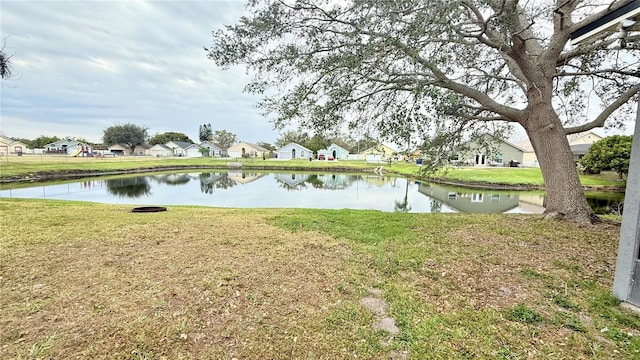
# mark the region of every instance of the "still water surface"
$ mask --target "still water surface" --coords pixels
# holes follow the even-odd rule
[[[278,208],[371,209],[389,212],[398,211],[426,213],[435,212],[499,213],[506,212],[526,213],[543,211],[544,195],[539,192],[493,191],[454,188],[419,182],[403,178],[373,174],[329,173],[290,173],[276,172],[268,173],[236,170],[238,171],[160,173],[141,176],[127,176],[109,177],[51,185],[42,184],[31,187],[0,191],[0,197],[60,199],[141,206],[148,205],[192,205],[239,208]],[[597,206],[610,206],[621,200],[622,194],[608,195],[606,200],[596,199]]]

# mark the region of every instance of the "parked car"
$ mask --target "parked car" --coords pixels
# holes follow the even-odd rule
[[[324,154],[320,154],[319,156],[318,154],[318,160],[325,160],[325,156]]]

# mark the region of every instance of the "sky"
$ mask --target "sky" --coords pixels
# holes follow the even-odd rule
[[[238,141],[274,143],[280,134],[255,106],[260,97],[242,92],[251,77],[240,67],[223,70],[208,59],[203,48],[212,45],[212,31],[236,22],[244,12],[244,1],[138,0],[119,1],[79,0],[0,0],[0,41],[4,41],[6,53],[12,55],[14,78],[0,82],[0,133],[10,137],[34,139],[41,135],[79,138],[98,143],[102,142],[103,131],[110,126],[131,123],[148,128],[149,135],[172,131],[184,133],[198,142],[200,125],[210,123],[213,130],[226,130],[236,134]],[[517,129],[511,140],[517,140],[525,136],[523,130]],[[632,121],[622,133],[633,133]],[[603,136],[609,134],[601,130],[595,131]]]
[[[0,84],[1,110],[0,132],[11,137],[34,139],[41,135],[82,138],[92,142],[101,143],[104,129],[114,125],[131,123],[148,128],[149,135],[172,131],[184,133],[197,143],[201,124],[210,123],[213,130],[226,130],[236,134],[239,141],[273,143],[280,135],[255,106],[260,97],[242,92],[243,87],[250,79],[244,68],[220,69],[208,58],[203,48],[212,45],[212,31],[235,22],[244,11],[244,1],[133,1],[56,1],[0,0],[0,38],[5,44],[5,52],[12,55],[14,78]]]

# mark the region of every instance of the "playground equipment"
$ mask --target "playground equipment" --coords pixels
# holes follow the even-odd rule
[[[82,148],[81,147],[77,147],[79,148],[72,154],[71,155],[72,157],[76,157],[82,152]]]

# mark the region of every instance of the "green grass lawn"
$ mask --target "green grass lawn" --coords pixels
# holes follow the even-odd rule
[[[385,162],[377,163],[370,163],[363,161],[319,161],[295,160],[281,161],[274,159],[263,160],[259,158],[243,159],[195,158],[145,157],[89,158],[77,158],[61,156],[46,156],[33,155],[20,157],[10,156],[0,158],[0,180],[17,176],[28,176],[32,174],[47,173],[53,174],[67,172],[110,172],[142,169],[151,171],[172,168],[190,167],[195,168],[226,168],[231,163],[240,163],[246,168],[263,169],[267,170],[273,169],[309,170],[318,169],[340,171],[370,171],[377,167],[381,166],[387,171],[410,177],[422,177],[421,168],[414,163],[401,162],[389,164]],[[463,183],[477,183],[542,186],[543,182],[540,170],[536,168],[500,168],[494,167],[484,168],[475,167],[471,168],[451,168],[437,176],[443,179]],[[618,181],[615,175],[608,173],[600,175],[581,175],[582,184],[590,186],[621,186],[622,182]]]
[[[539,168],[482,168],[474,167],[472,168],[456,168],[448,169],[444,176],[447,179],[469,183],[488,183],[517,185],[543,185],[544,183],[541,172]],[[601,175],[580,175],[581,184],[591,186],[621,186],[623,183],[618,180],[615,174],[609,173],[604,173]]]
[[[192,207],[171,207],[164,213],[132,214],[129,206],[43,200],[0,199],[0,309],[0,358],[183,359],[403,358],[412,359],[640,359],[640,317],[621,308],[610,293],[620,226],[604,223],[587,228],[527,215],[418,214],[344,210],[273,209],[227,209]],[[376,288],[400,331],[394,336],[373,326],[381,317],[367,309],[361,301]]]

